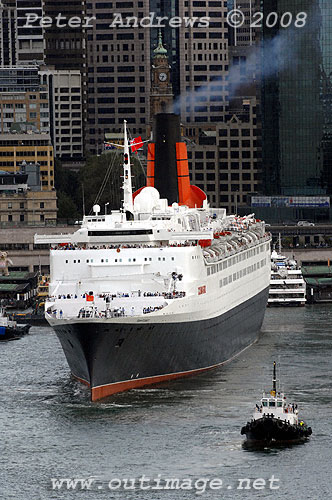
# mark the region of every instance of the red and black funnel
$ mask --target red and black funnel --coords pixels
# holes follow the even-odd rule
[[[185,142],[181,142],[180,121],[179,115],[168,113],[160,113],[155,116],[155,120],[153,132],[155,143],[149,143],[148,150],[147,179],[147,186],[155,187],[159,192],[161,198],[167,198],[169,205],[175,202],[192,207],[202,207],[203,202],[206,198],[205,194],[202,190],[195,186],[190,185],[187,150]],[[134,196],[139,193],[137,191]]]

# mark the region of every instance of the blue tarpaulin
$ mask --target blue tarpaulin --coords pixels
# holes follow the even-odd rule
[[[5,331],[7,329],[3,326],[0,326],[0,335],[5,335]]]

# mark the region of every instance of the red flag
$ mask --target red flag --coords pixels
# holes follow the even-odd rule
[[[131,151],[136,153],[137,155],[137,150],[143,147],[143,142],[141,136],[138,137],[133,139],[130,142]]]

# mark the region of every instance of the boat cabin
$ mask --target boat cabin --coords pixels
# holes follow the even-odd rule
[[[286,421],[292,424],[298,424],[298,414],[297,405],[291,404],[286,404],[286,398],[283,393],[278,392],[276,395],[272,390],[270,395],[263,395],[260,406],[256,405],[255,411],[253,417],[255,419],[259,419],[265,416],[269,416]]]

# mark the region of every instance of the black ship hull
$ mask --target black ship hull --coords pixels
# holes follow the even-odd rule
[[[85,383],[91,388],[91,399],[95,400],[126,390],[194,374],[213,368],[226,362],[250,345],[257,339],[263,321],[268,295],[268,288],[252,298],[220,316],[212,319],[173,323],[123,323],[79,322],[53,326],[62,346],[72,373],[76,378]]]
[[[248,422],[246,426],[241,429],[241,434],[246,436],[248,442],[255,443],[269,444],[288,443],[295,443],[305,441],[312,433],[311,428],[304,425],[297,424],[297,425],[290,424],[285,421],[271,417],[262,417],[262,418]]]
[[[18,339],[22,337],[28,333],[30,328],[30,325],[21,325],[23,326],[11,327],[0,327],[0,341],[5,341]]]

